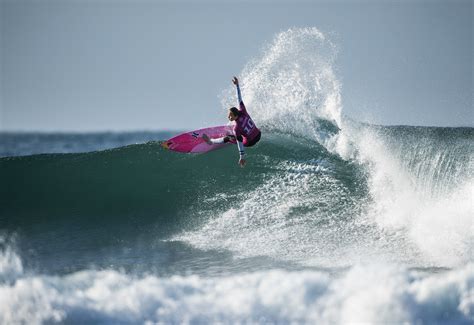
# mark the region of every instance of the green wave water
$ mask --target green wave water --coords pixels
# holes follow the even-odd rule
[[[0,216],[2,225],[10,227],[24,227],[33,221],[43,223],[65,220],[96,223],[141,220],[159,220],[163,223],[173,223],[184,215],[188,215],[207,198],[224,193],[230,197],[246,196],[247,192],[260,186],[267,179],[285,172],[284,164],[312,164],[317,169],[308,172],[318,174],[321,161],[342,172],[336,176],[350,187],[358,171],[340,158],[327,152],[324,148],[305,139],[291,141],[289,136],[271,135],[257,148],[249,150],[249,168],[237,168],[234,147],[204,155],[185,155],[164,150],[157,141],[96,152],[72,154],[47,154],[4,158],[0,160],[0,175],[2,180],[0,191],[2,200]],[[228,200],[224,200],[221,207],[228,207]]]
[[[422,259],[423,254],[410,237],[413,220],[406,224],[406,217],[425,219],[425,209],[438,200],[450,200],[449,195],[463,189],[472,179],[472,148],[473,130],[468,128],[455,129],[359,126],[360,148],[352,153],[353,157],[344,159],[340,153],[332,152],[313,140],[285,133],[267,132],[258,146],[248,150],[249,164],[247,168],[238,168],[234,147],[202,155],[188,155],[166,151],[156,141],[102,151],[74,154],[48,154],[0,159],[1,194],[0,215],[0,229],[35,237],[39,234],[54,234],[50,241],[60,248],[63,238],[75,233],[99,246],[146,234],[161,239],[183,241],[201,249],[227,249],[248,258],[262,254],[294,262],[308,262],[315,258],[318,265],[350,265],[350,259],[343,250],[353,246],[362,256],[390,252],[403,261],[411,262]],[[453,204],[452,218],[469,208],[469,201],[460,204],[458,198]],[[387,163],[387,153],[378,153],[381,140],[391,156]],[[415,203],[403,196],[410,192],[421,201]],[[457,246],[458,255],[467,256],[466,248]],[[377,170],[385,162],[391,166],[383,166],[384,175],[379,176]],[[426,146],[410,146],[414,138]],[[369,142],[369,149],[373,156],[368,156],[364,142]],[[398,220],[390,214],[401,212]],[[332,252],[328,261],[327,251],[330,247]],[[57,241],[54,235],[61,234]]]

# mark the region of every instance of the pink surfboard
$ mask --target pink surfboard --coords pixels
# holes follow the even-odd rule
[[[233,135],[233,131],[231,126],[227,125],[225,126],[219,126],[201,129],[181,134],[174,137],[162,143],[162,147],[169,150],[186,153],[204,153],[225,147],[231,144],[235,144],[237,142],[233,139],[226,143],[209,145],[202,138],[202,134],[207,134],[211,139],[216,138],[220,138],[229,135]]]

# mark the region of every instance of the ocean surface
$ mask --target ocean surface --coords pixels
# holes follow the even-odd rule
[[[474,320],[474,162],[474,128],[453,128],[406,126],[380,126],[360,122],[343,114],[342,89],[334,71],[335,47],[315,28],[285,31],[241,72],[242,94],[250,113],[262,131],[262,141],[247,150],[247,167],[237,167],[238,149],[231,147],[200,155],[180,154],[163,149],[159,143],[178,132],[142,132],[86,134],[44,133],[0,133],[0,324],[139,324],[278,323],[345,324],[350,322],[429,324],[472,324]],[[223,121],[226,106],[236,100],[231,87],[222,93]]]

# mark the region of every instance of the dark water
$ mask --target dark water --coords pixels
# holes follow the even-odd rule
[[[353,186],[354,180],[362,177],[361,173],[336,156],[329,154],[321,147],[302,139],[292,144],[288,141],[281,147],[274,143],[279,136],[273,136],[261,144],[250,159],[251,168],[236,168],[234,147],[204,155],[185,155],[163,150],[157,141],[94,152],[70,154],[47,154],[28,156],[8,157],[1,159],[1,210],[0,228],[17,235],[22,252],[31,252],[25,264],[43,272],[68,272],[86,267],[122,267],[126,269],[153,270],[159,272],[186,272],[190,269],[206,269],[214,265],[232,269],[239,265],[246,269],[246,264],[253,266],[279,264],[272,260],[229,263],[229,254],[218,249],[207,253],[183,243],[163,240],[172,238],[174,234],[201,226],[207,219],[202,213],[229,209],[242,203],[249,190],[257,188],[276,175],[287,173],[274,166],[285,162],[275,154],[290,156],[298,164],[308,162],[317,169],[306,173],[318,175],[319,164],[328,165],[332,164],[342,172],[336,174],[332,171],[334,178],[357,196],[357,191],[365,192],[362,188]],[[225,193],[226,197],[223,201],[209,202],[205,200]],[[305,211],[313,211],[314,207],[301,207]],[[270,156],[274,163],[266,164]],[[339,208],[348,203],[341,201]],[[184,265],[176,267],[180,260]]]

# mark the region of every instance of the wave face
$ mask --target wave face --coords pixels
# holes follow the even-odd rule
[[[261,56],[250,62],[241,74],[242,93],[251,114],[264,133],[257,147],[248,149],[248,168],[237,168],[237,148],[229,148],[202,155],[187,155],[166,151],[154,141],[102,151],[0,158],[0,228],[3,241],[0,298],[14,296],[19,299],[2,305],[3,323],[23,322],[12,313],[18,308],[14,301],[27,301],[23,315],[26,322],[58,321],[115,323],[118,319],[131,323],[153,321],[174,322],[297,322],[342,323],[350,321],[390,322],[435,322],[468,323],[473,317],[473,252],[474,232],[472,194],[474,183],[474,129],[368,125],[351,120],[342,114],[341,87],[333,70],[337,48],[316,28],[290,30],[277,35]],[[230,88],[223,93],[223,106],[227,106],[234,96]],[[379,291],[377,283],[387,283],[387,291]],[[289,297],[296,297],[297,305],[288,305]],[[121,297],[136,297],[126,304]]]
[[[123,226],[129,226],[133,236],[153,226],[157,232],[153,235],[187,242],[201,249],[227,249],[242,257],[262,255],[319,266],[346,266],[373,256],[424,266],[454,266],[468,261],[472,238],[472,209],[470,197],[472,182],[472,147],[473,133],[472,129],[386,128],[363,127],[359,134],[360,146],[352,151],[353,158],[345,160],[337,152],[337,138],[334,152],[311,140],[283,133],[267,131],[264,141],[255,149],[249,150],[250,167],[243,169],[236,168],[234,147],[206,155],[188,156],[165,151],[155,142],[98,152],[78,154],[60,154],[7,158],[1,160],[1,228],[35,232],[44,228],[52,231],[73,223],[77,228],[106,230],[112,227],[123,233]],[[109,236],[98,231],[96,235],[101,238]]]
[[[326,236],[334,236],[337,230],[329,224],[351,225],[350,221],[360,210],[359,203],[367,194],[361,170],[327,151],[317,143],[301,138],[295,140],[293,136],[269,133],[256,150],[249,150],[250,168],[241,169],[237,167],[236,150],[230,148],[204,155],[191,156],[165,151],[155,142],[92,153],[42,155],[1,159],[1,189],[0,228],[23,232],[34,237],[44,231],[60,232],[67,239],[67,233],[74,230],[83,232],[97,243],[113,241],[115,237],[132,237],[145,233],[156,238],[169,239],[181,235],[183,230],[208,229],[207,224],[231,217],[230,223],[219,229],[225,234],[232,227],[232,233],[247,229],[244,234],[246,240],[257,234],[252,232],[271,228],[284,232],[293,229],[306,236],[308,231],[317,230]],[[216,249],[231,248],[213,241]],[[248,248],[246,256],[254,256],[253,249]],[[268,247],[279,238],[269,238]],[[58,249],[64,244],[62,237],[57,244]],[[323,231],[321,225],[326,225],[330,232]],[[292,242],[280,243],[291,247]],[[322,217],[314,218],[315,213]],[[205,237],[211,234],[201,233]]]

